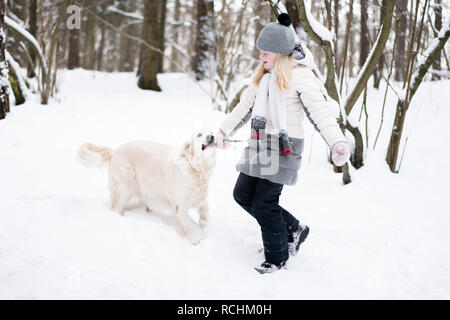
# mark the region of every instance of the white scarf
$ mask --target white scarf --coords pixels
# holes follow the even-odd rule
[[[269,72],[264,75],[260,81],[258,90],[252,112],[252,120],[251,124],[252,130],[252,136],[260,140],[260,134],[259,130],[265,130],[267,103],[269,100],[269,109],[272,120],[272,127],[279,132],[280,145],[280,149],[283,155],[290,152],[291,143],[290,145],[287,130],[287,120],[286,97],[286,91],[280,91],[276,82],[276,74]],[[285,149],[286,147],[290,150]]]
[[[280,91],[276,82],[276,75],[269,72],[264,75],[260,81],[258,90],[252,112],[252,118],[259,116],[266,118],[267,103],[269,100],[269,109],[272,120],[272,125],[274,129],[287,131],[286,101],[286,96],[285,92]],[[266,99],[268,95],[269,99]]]

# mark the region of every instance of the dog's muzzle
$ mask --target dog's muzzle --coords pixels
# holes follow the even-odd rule
[[[213,145],[215,145],[214,140],[214,135],[208,135],[207,134],[206,139],[207,144],[202,144],[202,150],[205,150],[208,146],[212,144]]]

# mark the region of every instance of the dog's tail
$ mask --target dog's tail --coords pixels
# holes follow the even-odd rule
[[[107,147],[99,146],[89,143],[87,143],[82,145],[79,149],[77,156],[79,161],[84,165],[88,167],[92,167],[91,166],[99,168],[103,166],[105,163],[109,163],[111,159],[111,153],[112,149]]]

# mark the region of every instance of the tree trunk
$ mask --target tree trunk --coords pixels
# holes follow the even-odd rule
[[[143,44],[141,46],[140,58],[139,75],[138,86],[143,89],[158,91],[162,91],[158,84],[157,76],[160,60],[160,53],[156,52]],[[152,46],[158,48],[160,45],[161,29],[160,17],[158,17],[158,13],[160,13],[161,0],[156,1],[145,1],[144,10],[144,18],[142,35],[142,39],[147,42]]]
[[[374,73],[374,88],[378,89],[382,77],[384,62],[384,54],[382,53]],[[384,22],[385,11],[384,13],[384,11],[386,6],[385,4],[385,0],[383,0],[381,9],[380,10],[380,27],[378,31],[379,33],[381,30],[381,28]]]
[[[33,35],[37,40],[37,29],[38,31],[37,22],[37,8],[38,0],[29,0],[29,31],[31,35]],[[36,64],[36,54],[34,50],[30,47],[29,46],[30,57],[32,62],[33,63],[28,65],[27,72],[27,76],[30,78],[35,76],[35,73],[33,68]]]
[[[340,103],[338,91],[336,85],[335,77],[336,73],[335,72],[336,68],[335,63],[334,53],[331,42],[325,40],[317,33],[315,31],[308,20],[305,4],[303,0],[296,0],[300,21],[303,28],[310,38],[320,46],[325,53],[327,70],[327,77],[325,87],[329,96],[338,103]],[[344,132],[346,126],[355,137],[355,141],[358,141],[358,136],[361,136],[358,128],[352,128],[348,122],[344,125],[342,115],[341,115],[338,121],[340,128]],[[342,167],[343,173],[343,183],[346,184],[351,182],[348,165],[346,164]],[[356,158],[361,158],[361,161],[357,161],[358,169],[362,164],[362,154]],[[334,171],[337,171],[336,167],[334,165]]]
[[[13,1],[9,0],[8,3],[9,8],[19,19],[23,21],[27,21],[28,15],[27,0],[15,0]]]
[[[86,13],[87,17],[85,22],[84,39],[82,66],[84,69],[93,70],[95,69],[96,54],[95,45],[96,22],[96,18],[90,13],[88,12]],[[96,9],[94,8],[93,12]]]
[[[197,81],[207,78],[212,79],[215,72],[215,58],[216,54],[215,39],[214,6],[214,2],[210,0],[197,0],[197,13],[196,22],[197,20],[196,36],[194,52],[194,56],[192,60],[192,69],[195,74],[195,77]]]
[[[99,47],[97,51],[96,65],[96,69],[100,71],[103,71],[103,67],[104,63],[103,62],[104,58],[105,44],[106,31],[106,27],[104,23],[101,23],[100,26],[100,42]]]
[[[347,17],[347,21],[345,37],[345,42],[343,50],[342,69],[341,67],[340,78],[340,83],[339,94],[342,95],[342,90],[345,77],[346,66],[347,62],[347,56],[350,38],[351,32],[350,33],[353,17],[353,6],[354,0],[350,0],[349,4],[350,8]]]
[[[8,70],[5,53],[5,46],[6,42],[5,31],[5,25],[4,16],[5,18],[6,5],[5,0],[0,0],[0,86],[0,119],[4,119],[6,117],[6,113],[10,111],[9,100],[9,87]]]
[[[324,0],[325,4],[325,8],[327,13],[327,27],[330,31],[332,28],[332,16],[331,1],[333,0]]]
[[[403,81],[403,78],[405,71],[406,66],[405,61],[405,52],[406,40],[407,26],[408,4],[408,0],[396,0],[396,4],[397,16],[399,16],[399,21],[397,41],[397,49],[395,55],[395,73],[394,77],[395,81]]]
[[[420,85],[430,66],[444,47],[445,44],[449,38],[450,34],[450,25],[448,25],[445,33],[441,32],[438,37],[431,42],[432,48],[425,53],[426,59],[418,67],[413,76],[412,82],[409,93],[406,100],[404,99],[399,99],[397,103],[396,112],[386,158],[386,160],[392,172],[398,173],[397,166],[398,155],[401,139],[403,129],[406,116],[406,112],[415,93]]]
[[[120,52],[119,67],[119,71],[124,72],[131,72],[135,70],[136,60],[138,53],[136,41],[128,37],[121,34],[120,37]],[[136,23],[132,23],[123,29],[125,33],[134,36],[138,36],[138,26]],[[134,13],[137,8],[135,1],[126,1],[127,6],[124,6],[123,9],[128,12]]]
[[[353,78],[354,76],[354,67],[356,64],[356,58],[354,54],[350,54],[349,57],[349,67],[347,68],[348,70],[348,78]],[[351,53],[355,52],[356,48],[356,46],[355,42],[357,41],[355,36],[353,36],[352,27],[351,25],[350,30],[351,34],[352,33],[349,40],[350,52]],[[346,95],[347,93],[348,87],[346,84]]]
[[[10,69],[9,72],[9,77],[10,83],[15,99],[15,104],[16,106],[24,103],[25,102],[25,98],[19,85],[19,81],[17,76],[13,69]]]
[[[180,33],[183,28],[180,28],[180,24],[183,20],[181,19],[180,12],[180,0],[175,0],[175,5],[173,17],[176,23],[173,27],[172,32],[172,39],[176,45],[180,45]],[[179,70],[176,64],[181,64],[180,54],[179,51],[174,48],[172,48],[171,56],[171,60],[169,68],[170,72],[179,72],[182,70]]]
[[[80,29],[76,28],[69,30],[69,38],[68,42],[69,42],[68,64],[68,69],[70,70],[81,67],[80,66]],[[75,3],[71,0],[71,4]]]
[[[259,18],[255,20],[254,25],[255,34],[254,35],[254,48],[253,55],[255,59],[259,62],[259,51],[256,47],[256,42],[257,38],[264,27],[268,21],[268,17],[270,16],[270,12],[269,7],[266,2],[256,0],[253,8],[256,16],[260,17]],[[287,8],[289,13],[289,0],[287,3]]]
[[[442,4],[441,0],[435,0],[435,20],[434,25],[437,33],[442,27]],[[441,70],[441,56],[440,52],[436,54],[438,55],[437,56],[433,63],[433,70],[437,71]],[[432,79],[433,81],[438,80],[442,79],[441,78],[439,74],[433,73],[432,75]]]
[[[288,14],[291,18],[292,22],[292,25],[295,31],[297,32],[297,28],[300,27],[300,24],[298,12],[295,0],[286,0],[286,9]],[[260,22],[257,24],[259,25],[262,23]],[[255,35],[257,36],[259,33],[259,32]],[[262,28],[258,30],[261,31]],[[264,26],[265,25],[261,26],[264,27]]]
[[[167,0],[160,0],[159,14],[160,18],[160,29],[161,31],[159,40],[159,44],[158,48],[163,52],[165,52],[165,26],[166,20],[167,4]],[[159,54],[158,59],[159,59],[158,64],[158,70],[159,74],[164,72],[164,56]]]
[[[368,4],[366,0],[361,0],[360,3],[360,46],[359,65],[360,69],[363,66],[366,61],[369,54],[370,49],[369,32],[367,24],[368,19],[367,6]]]
[[[366,86],[367,82],[377,65],[378,61],[382,54],[387,40],[389,36],[392,22],[392,18],[394,6],[394,0],[386,0],[385,5],[386,5],[385,12],[384,23],[372,50],[372,54],[359,74],[358,81],[350,93],[345,102],[344,108],[348,116],[352,109],[358,98]]]
[[[334,24],[335,32],[334,51],[335,57],[336,71],[339,72],[340,68],[340,61],[338,53],[338,51],[339,29],[339,0],[334,0]]]

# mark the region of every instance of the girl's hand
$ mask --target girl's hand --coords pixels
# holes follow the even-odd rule
[[[219,129],[215,136],[215,140],[217,148],[222,149],[226,149],[228,145],[227,144],[226,140],[228,139],[227,135],[220,129]]]
[[[349,146],[347,142],[338,142],[333,145],[332,150],[332,159],[333,163],[337,166],[341,166],[343,165],[349,160],[350,156],[350,150]]]

